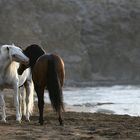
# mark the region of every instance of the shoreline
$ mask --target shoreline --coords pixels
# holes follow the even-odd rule
[[[4,123],[0,122],[0,140],[26,140],[24,139],[31,140],[129,140],[139,140],[140,138],[140,117],[132,117],[128,115],[119,115],[107,114],[95,113],[73,112],[75,111],[70,112],[68,109],[62,114],[64,119],[64,126],[60,126],[58,120],[57,114],[53,111],[50,105],[51,104],[45,104],[44,111],[44,121],[45,121],[43,126],[40,126],[38,122],[38,111],[37,102],[35,102],[35,105],[33,114],[30,119],[32,121],[28,122],[24,120],[26,119],[23,116],[21,124],[17,123],[15,120],[15,108],[13,105],[13,98],[12,98],[8,96],[6,98],[6,105],[7,123]]]
[[[108,87],[113,86],[117,86],[115,85],[119,86],[123,85],[121,86],[130,86],[128,85],[135,86],[140,86],[140,81],[133,81],[129,80],[131,81],[127,80],[129,81],[125,80],[123,81],[109,80],[95,80],[91,82],[81,82],[71,81],[65,82],[64,87],[70,87],[74,88],[75,87],[80,87],[80,88],[84,87],[82,88],[87,87],[97,87],[104,86],[102,87],[107,86]]]
[[[110,115],[98,113],[73,112],[67,111],[63,113],[64,122],[64,126],[60,126],[58,122],[58,118],[55,112],[53,112],[51,107],[50,104],[45,104],[44,111],[44,119],[45,121],[43,126],[40,126],[38,122],[38,113],[37,102],[35,102],[34,112],[30,119],[31,120],[30,122],[26,122],[23,116],[21,124],[17,123],[15,120],[15,109],[12,102],[11,98],[7,98],[7,110],[6,112],[8,117],[7,118],[8,122],[5,124],[0,122],[0,140],[23,140],[27,139],[34,140],[84,140],[126,140],[136,140],[140,139],[140,117],[133,117],[126,115],[116,115],[110,114]]]
[[[71,140],[124,140],[136,140],[140,139],[140,117],[131,117],[127,115],[109,115],[97,113],[86,113],[80,112],[82,113],[74,112],[67,112],[63,113],[64,122],[64,126],[59,126],[57,115],[51,109],[49,110],[45,110],[44,113],[44,119],[45,121],[43,126],[38,125],[38,117],[37,110],[35,110],[30,122],[26,122],[23,118],[21,124],[16,123],[15,118],[15,114],[9,115],[7,119],[9,120],[6,124],[0,123],[0,139],[3,140],[23,140],[27,139],[36,140],[66,140],[64,139]],[[44,107],[48,109],[48,105]]]

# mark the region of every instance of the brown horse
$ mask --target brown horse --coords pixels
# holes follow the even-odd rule
[[[48,91],[52,106],[54,109],[58,114],[60,125],[63,125],[62,114],[63,109],[64,111],[63,99],[62,86],[63,88],[65,74],[64,63],[61,57],[57,55],[53,54],[45,54],[45,52],[42,48],[37,45],[30,45],[32,46],[28,46],[23,52],[30,60],[29,65],[20,64],[20,66],[18,70],[18,74],[22,74],[25,69],[29,67],[31,67],[32,75],[33,80],[38,99],[39,117],[39,122],[42,126],[44,121],[43,118],[44,99],[44,89],[46,88]]]

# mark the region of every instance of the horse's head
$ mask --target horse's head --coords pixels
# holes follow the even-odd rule
[[[11,45],[3,45],[1,48],[1,54],[6,57],[6,55],[8,59],[9,57],[11,61],[15,61],[26,65],[29,63],[29,58],[26,56],[24,54],[21,48],[18,47],[13,44]]]
[[[31,45],[26,48],[25,47],[25,51],[24,49],[23,52],[29,59],[29,65],[21,64],[20,65],[18,70],[18,74],[21,75],[25,69],[27,69],[29,66],[31,69],[32,70],[37,60],[41,55],[45,54],[45,51],[39,46],[35,44],[33,44]]]

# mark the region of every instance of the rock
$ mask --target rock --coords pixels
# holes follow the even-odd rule
[[[112,81],[114,83],[131,83],[140,82],[140,46],[139,48],[140,40],[140,1],[124,0],[106,0],[102,1],[96,0],[48,0],[23,0],[16,0],[12,1],[4,0],[0,0],[0,43],[3,44],[15,43],[17,45],[24,47],[34,43],[42,46],[48,52],[57,53],[64,59],[66,70],[66,85],[76,85],[76,83],[95,83],[100,84],[100,82]]]

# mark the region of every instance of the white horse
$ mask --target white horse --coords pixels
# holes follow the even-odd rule
[[[0,103],[2,110],[2,121],[5,122],[6,122],[5,105],[4,94],[3,89],[8,88],[13,88],[14,90],[14,104],[16,108],[16,119],[19,123],[21,120],[21,116],[19,102],[19,94],[18,96],[19,86],[20,86],[24,84],[26,88],[26,92],[28,93],[27,100],[28,98],[27,104],[28,102],[27,109],[25,109],[29,111],[24,112],[26,115],[27,120],[29,120],[29,113],[31,113],[33,105],[33,85],[29,69],[23,73],[23,75],[19,77],[17,70],[19,66],[19,63],[16,62],[18,62],[26,64],[29,63],[29,59],[22,53],[22,50],[14,45],[2,45],[0,49],[0,92],[1,90],[0,99]],[[31,99],[31,100],[29,99],[30,97]]]

